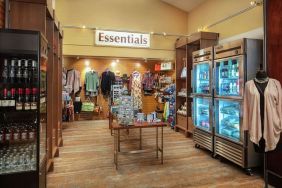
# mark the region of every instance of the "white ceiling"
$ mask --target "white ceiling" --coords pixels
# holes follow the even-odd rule
[[[187,12],[191,11],[194,7],[195,8],[203,2],[207,0],[162,0],[162,1],[167,3],[178,8],[183,10]]]

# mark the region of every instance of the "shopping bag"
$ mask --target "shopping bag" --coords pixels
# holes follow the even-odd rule
[[[83,102],[82,105],[81,111],[86,112],[93,112],[94,111],[94,107],[95,107],[94,103],[90,102]]]

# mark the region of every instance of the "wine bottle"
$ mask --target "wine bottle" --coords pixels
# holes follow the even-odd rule
[[[37,108],[37,88],[32,88],[32,92],[31,103],[31,110],[36,110]]]
[[[4,59],[4,65],[2,73],[2,79],[4,83],[7,83],[8,81],[8,60],[6,59]]]
[[[23,77],[22,72],[22,66],[21,66],[22,64],[22,60],[18,60],[16,72],[17,83],[21,83],[22,81],[22,75]]]
[[[11,61],[10,70],[9,68],[9,73],[10,83],[14,83],[15,81],[15,69],[16,59],[12,59]]]
[[[27,88],[25,90],[25,97],[24,106],[24,110],[30,110],[31,109],[30,104],[30,90],[31,89]]]
[[[23,89],[22,88],[18,88],[18,93],[16,101],[16,110],[23,110]]]
[[[24,60],[24,66],[23,73],[23,77],[24,83],[28,83],[29,78],[27,77],[29,77],[28,72],[28,60]]]

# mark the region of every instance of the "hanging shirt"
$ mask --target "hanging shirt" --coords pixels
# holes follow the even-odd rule
[[[141,74],[139,72],[135,71],[131,74],[130,81],[130,86],[129,86],[131,91],[131,95],[133,98],[133,105],[134,109],[142,109],[142,103],[141,86]]]
[[[155,79],[153,74],[149,72],[148,72],[144,74],[143,77],[142,83],[143,85],[143,89],[149,91],[153,90],[154,84]]]
[[[70,93],[73,92],[75,93],[79,91],[81,86],[80,77],[80,72],[76,70],[72,69],[73,70],[68,70],[67,73],[67,78],[66,85],[68,89],[69,94]]]
[[[101,82],[101,90],[103,95],[106,96],[110,95],[111,87],[112,83],[113,85],[115,81],[115,74],[113,72],[109,71],[106,71],[102,73]]]
[[[280,138],[280,134],[282,130],[282,90],[279,81],[270,78],[264,92],[264,104],[265,102],[264,111],[264,131],[262,135],[261,125],[260,102],[260,95],[258,90],[253,80],[247,82],[245,86],[244,101],[243,130],[249,130],[250,140],[254,143],[258,145],[262,137],[264,138],[265,142],[265,151],[270,151],[275,149],[278,142]]]
[[[87,92],[97,92],[98,90],[99,84],[99,80],[98,73],[94,71],[90,71],[86,73],[85,76],[85,88]]]

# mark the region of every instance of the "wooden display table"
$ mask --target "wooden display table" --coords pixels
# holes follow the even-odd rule
[[[120,125],[115,122],[112,122],[111,126],[111,130],[113,130],[114,140],[114,162],[117,170],[118,168],[118,154],[121,153],[139,153],[156,151],[156,157],[158,158],[159,151],[161,154],[161,164],[163,164],[163,127],[167,126],[167,123],[162,122],[154,123],[150,123],[146,122],[138,123],[137,122],[130,126],[126,126]],[[130,151],[126,152],[121,152],[120,149],[120,130],[128,130],[131,129],[139,129],[140,136],[139,139],[140,143],[139,146],[139,150]],[[156,128],[156,148],[154,149],[142,150],[142,129],[144,128]],[[159,135],[158,130],[159,126],[161,129],[161,145],[159,148]]]

